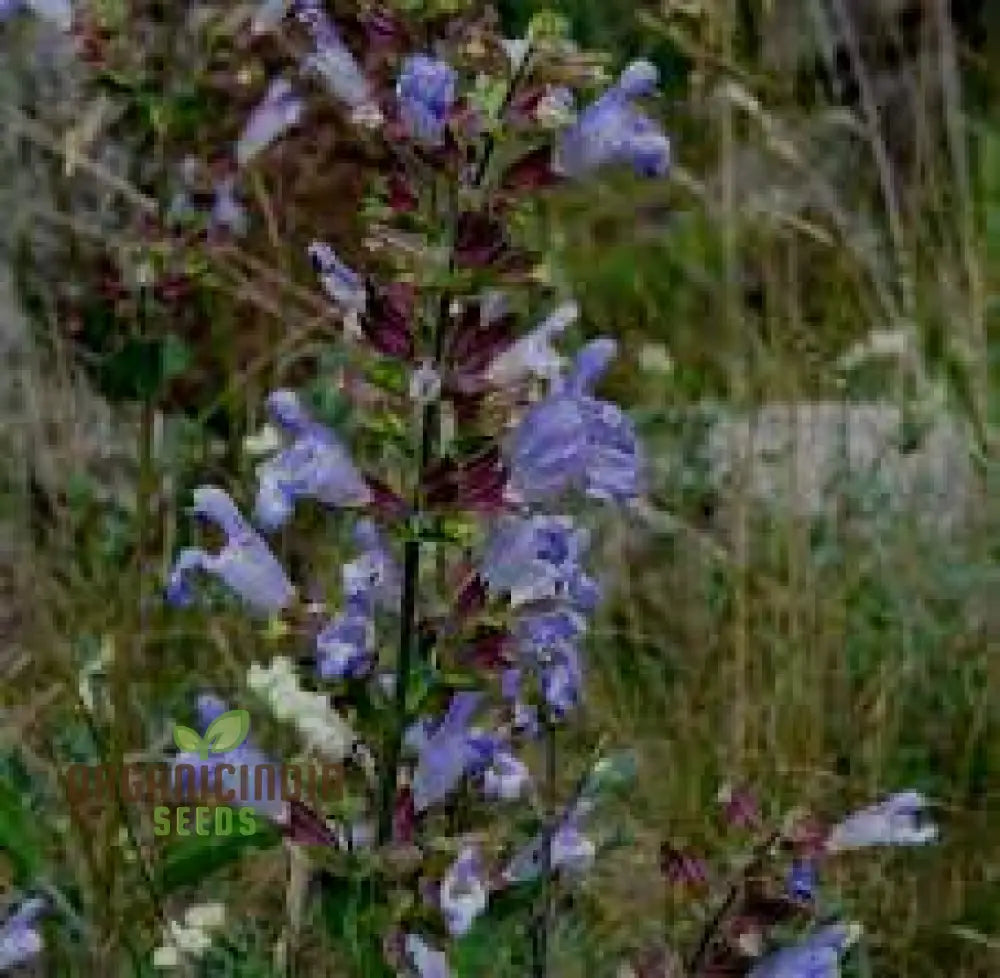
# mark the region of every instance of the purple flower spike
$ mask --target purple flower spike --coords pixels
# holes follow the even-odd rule
[[[327,679],[356,678],[366,674],[372,665],[375,647],[374,614],[376,606],[389,610],[398,609],[401,590],[401,574],[371,521],[362,519],[354,528],[355,541],[363,551],[361,555],[344,566],[342,576],[346,608],[317,635],[316,645],[320,675]]]
[[[406,954],[418,978],[452,978],[445,953],[437,950],[428,945],[419,935],[407,934],[405,940],[405,948]]]
[[[330,93],[355,110],[372,105],[373,101],[369,84],[356,60],[344,43],[337,30],[324,11],[322,5],[314,0],[299,0],[297,7],[297,18],[307,28],[314,45],[314,51],[303,61],[303,70],[313,72],[321,77]]]
[[[308,252],[325,292],[346,311],[364,312],[367,301],[367,288],[364,279],[344,263],[328,244],[317,241],[310,245]]]
[[[749,974],[749,978],[839,978],[840,972],[839,962],[843,953],[857,938],[856,926],[838,923],[821,928],[801,943],[792,947],[782,949],[760,961]]]
[[[412,783],[415,810],[419,813],[446,797],[462,777],[484,763],[484,749],[489,747],[469,729],[468,724],[483,696],[477,692],[459,692],[454,695],[445,716],[433,730],[426,722],[411,729],[407,739],[409,745],[417,750],[418,760]]]
[[[260,537],[244,519],[231,499],[223,490],[210,486],[202,486],[195,490],[192,512],[212,522],[226,534],[227,542],[216,556],[197,548],[187,548],[180,552],[170,573],[166,594],[168,602],[178,605],[187,605],[194,599],[190,587],[190,576],[194,571],[206,572],[216,576],[257,612],[275,613],[287,607],[294,599],[294,590],[283,569]]]
[[[325,627],[316,638],[319,674],[325,679],[343,679],[360,677],[368,672],[374,656],[375,646],[374,623],[369,602],[363,599],[349,599],[344,610]]]
[[[365,506],[373,500],[371,490],[353,464],[348,454],[333,433],[310,418],[293,392],[282,389],[271,394],[266,404],[272,419],[292,437],[292,442],[258,467],[259,486],[255,510],[256,521],[266,529],[275,529],[290,518],[297,499],[308,497],[332,507],[352,507]]]
[[[446,62],[421,54],[411,56],[404,61],[397,83],[397,95],[402,122],[412,137],[427,144],[436,145],[441,144],[448,117],[456,99],[457,73]]]
[[[578,353],[573,371],[564,384],[530,410],[516,431],[509,449],[511,474],[510,489],[513,495],[529,502],[544,501],[572,488],[581,490],[594,499],[622,502],[636,498],[639,493],[643,463],[634,426],[618,407],[590,396],[588,390],[595,384],[614,351],[613,340],[594,340]]]
[[[473,847],[465,847],[442,881],[440,889],[440,906],[449,933],[453,936],[461,936],[467,933],[478,916],[486,909],[488,897],[485,883],[482,877],[482,868],[478,852]]]
[[[236,148],[236,158],[240,167],[246,166],[254,157],[269,146],[286,131],[300,121],[303,110],[302,100],[295,94],[290,83],[281,77],[272,81],[262,101],[252,112],[239,138]]]
[[[910,790],[893,795],[881,803],[861,810],[853,814],[832,829],[826,841],[826,851],[833,852],[882,845],[919,845],[937,840],[938,830],[936,825],[925,820],[925,812],[928,805],[927,799],[918,792]]]
[[[40,953],[43,945],[41,935],[36,925],[39,918],[46,909],[45,900],[36,897],[26,900],[17,910],[0,928],[0,971],[6,971],[29,961]]]
[[[557,171],[572,177],[580,177],[608,165],[628,164],[641,176],[664,176],[669,169],[671,156],[669,140],[652,120],[633,106],[632,99],[652,93],[656,85],[657,71],[649,62],[637,61],[628,66],[617,83],[581,114],[574,124],[565,131],[557,146],[555,165]]]

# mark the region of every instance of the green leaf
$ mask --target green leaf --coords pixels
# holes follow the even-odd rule
[[[620,791],[634,783],[637,772],[637,760],[634,752],[625,750],[599,759],[592,769],[582,793],[584,796],[592,798]]]
[[[401,395],[407,392],[409,384],[409,376],[406,368],[403,364],[387,359],[371,362],[364,371],[365,379],[372,384],[391,393]]]
[[[281,834],[270,824],[259,818],[257,831],[253,835],[203,836],[192,835],[170,845],[159,867],[159,892],[167,894],[183,887],[196,885],[223,867],[237,860],[248,850],[264,850],[272,848],[281,840]]]
[[[30,882],[39,871],[41,859],[41,843],[36,830],[37,822],[35,817],[25,805],[21,793],[4,779],[0,784],[0,850],[4,850],[13,865],[17,886],[23,886]]]
[[[382,947],[383,937],[389,922],[384,890],[376,878],[337,877],[325,872],[320,878],[321,911],[326,931],[334,946],[346,956],[353,966],[352,973],[372,978],[391,978],[392,973],[386,964]]]
[[[173,731],[174,741],[180,751],[197,753],[201,751],[202,745],[202,738],[197,732],[181,724],[176,724]]]
[[[193,359],[191,348],[185,341],[175,334],[169,333],[163,338],[160,349],[161,361],[160,367],[162,380],[166,381],[181,375],[190,367]]]
[[[561,40],[569,36],[570,26],[566,16],[551,9],[543,9],[534,15],[528,23],[527,36],[535,42],[545,39]]]
[[[216,753],[223,753],[238,747],[246,738],[249,732],[250,720],[249,712],[244,709],[234,709],[222,714],[214,720],[206,731],[204,740],[211,752]]]

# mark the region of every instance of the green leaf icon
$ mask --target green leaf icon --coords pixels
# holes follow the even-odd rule
[[[179,749],[184,752],[189,752],[200,753],[202,746],[202,738],[197,732],[181,724],[176,724],[173,730],[173,734],[175,743]]]
[[[215,753],[223,753],[238,747],[246,738],[249,732],[250,720],[249,712],[244,709],[234,709],[222,714],[212,722],[205,733],[204,742],[208,751]]]

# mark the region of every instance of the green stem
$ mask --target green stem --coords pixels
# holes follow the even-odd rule
[[[378,833],[378,841],[381,846],[389,843],[392,838],[394,807],[398,774],[398,769],[407,717],[406,700],[416,622],[416,599],[419,571],[419,540],[410,539],[405,542],[400,638],[395,680],[393,721],[381,776]]]
[[[545,718],[545,783],[546,809],[542,840],[541,894],[533,944],[533,978],[547,978],[552,911],[552,878],[553,874],[552,855],[552,842],[557,829],[556,780],[557,761],[556,742],[556,727],[548,713]]]

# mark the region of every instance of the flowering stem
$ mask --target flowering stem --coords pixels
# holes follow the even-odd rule
[[[545,787],[546,809],[542,840],[541,894],[533,948],[533,978],[546,978],[548,973],[549,937],[551,922],[552,892],[552,850],[553,838],[557,829],[556,792],[556,728],[550,716],[546,712],[544,745],[545,751]]]
[[[406,700],[415,628],[416,596],[419,571],[419,540],[409,538],[404,545],[404,564],[399,653],[397,661],[394,692],[395,698],[393,716],[381,778],[378,829],[378,843],[383,846],[392,840],[393,820],[399,761],[406,724]]]

